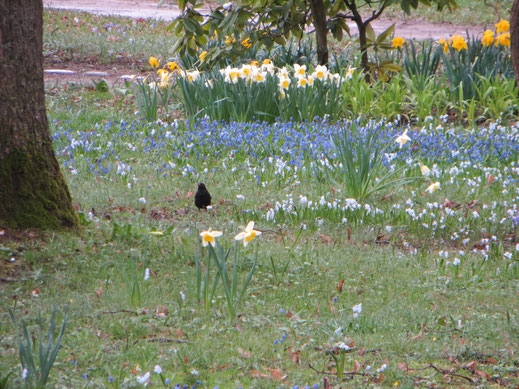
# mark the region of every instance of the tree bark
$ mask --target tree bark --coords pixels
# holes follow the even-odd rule
[[[45,105],[42,44],[43,26],[43,7],[42,0],[0,0],[0,191],[0,226],[19,229],[26,228],[51,229],[76,226],[77,217],[72,206],[71,197],[55,156],[48,127]]]
[[[511,54],[514,71],[516,82],[519,88],[519,0],[514,0],[512,8],[510,17],[511,33]]]
[[[317,53],[318,59],[318,63],[321,65],[327,65],[328,63],[329,55],[327,41],[327,30],[326,13],[324,5],[323,0],[311,0],[310,3],[312,14],[312,19],[316,34]]]

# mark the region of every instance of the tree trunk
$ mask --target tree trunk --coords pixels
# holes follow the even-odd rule
[[[311,0],[310,3],[311,7],[313,24],[315,29],[316,35],[317,52],[318,60],[319,65],[327,65],[329,55],[327,43],[327,28],[325,6],[324,8],[323,0]]]
[[[519,88],[519,0],[514,0],[512,8],[510,17],[511,31],[511,54],[514,71],[516,82]]]
[[[43,71],[42,37],[43,33],[43,7],[42,0],[0,0],[0,191],[0,226],[12,228],[26,228],[49,229],[76,226],[77,218],[72,206],[70,194],[54,154],[46,116]]]

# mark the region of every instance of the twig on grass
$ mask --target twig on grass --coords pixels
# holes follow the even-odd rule
[[[476,383],[472,378],[462,375],[454,373],[444,369],[439,368],[432,364],[429,364],[429,365],[418,371],[423,371],[428,369],[431,368],[435,370],[437,372],[443,375],[449,375],[455,377],[463,378],[464,379],[471,383]]]

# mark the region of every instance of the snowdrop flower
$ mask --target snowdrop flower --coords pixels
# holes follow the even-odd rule
[[[407,133],[408,130],[406,129],[403,133],[396,138],[395,142],[398,143],[400,148],[406,143],[411,140]]]
[[[150,275],[150,269],[148,268],[145,269],[144,281],[147,281],[149,279]]]
[[[255,230],[254,229],[254,221],[250,221],[244,231],[240,232],[239,234],[235,236],[235,240],[243,240],[244,247],[246,247],[248,243],[254,239],[256,235],[261,235],[261,231]]]
[[[193,369],[190,373],[192,374],[190,375],[197,376],[199,375],[199,372],[195,369]]]
[[[185,295],[181,290],[180,293],[179,293],[183,302],[185,302],[186,297]]]
[[[242,195],[240,194],[236,195],[237,200],[238,199],[242,199],[242,200],[246,198]]]
[[[350,347],[343,342],[339,342],[334,345],[335,349],[336,348],[347,351],[351,350],[351,347]]]
[[[24,370],[23,368],[22,376],[22,380],[24,380],[28,377],[29,371],[26,367]]]
[[[146,204],[146,199],[144,197],[140,197],[142,198],[139,198],[139,202],[144,203],[142,204]]]
[[[212,230],[210,227],[209,230],[200,232],[200,236],[202,237],[202,243],[203,247],[207,247],[209,243],[210,244],[214,247],[215,247],[215,238],[222,236],[224,234],[220,231]]]
[[[145,375],[141,376],[137,376],[137,380],[139,384],[146,384],[150,378],[150,372],[147,372]]]
[[[154,372],[158,374],[162,374],[162,369],[160,365],[156,365],[154,368]]]
[[[387,367],[387,364],[383,364],[378,370],[377,368],[377,372],[380,373],[387,369],[388,365]]]
[[[458,266],[461,262],[461,260],[460,259],[456,257],[456,259],[455,257],[452,263],[454,266]]]
[[[361,303],[352,307],[353,313],[353,317],[356,318],[362,313],[362,303]]]
[[[432,193],[437,190],[440,189],[440,183],[438,182],[436,182],[432,184],[424,191],[431,193]]]

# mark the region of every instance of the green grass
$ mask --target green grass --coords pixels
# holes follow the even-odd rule
[[[343,201],[339,187],[326,180],[320,182],[303,170],[275,172],[273,165],[243,149],[229,155],[230,149],[206,143],[199,157],[180,141],[189,128],[180,126],[163,148],[144,149],[164,131],[158,126],[137,125],[124,131],[107,123],[134,120],[132,100],[121,103],[119,96],[76,87],[47,96],[52,133],[64,134],[53,141],[57,150],[71,144],[67,137],[81,139],[81,132],[95,134],[93,148],[78,145],[74,151],[74,175],[68,153],[58,153],[76,206],[87,218],[90,211],[95,219],[79,231],[42,234],[37,240],[0,241],[5,277],[22,279],[1,284],[0,304],[34,327],[39,310],[48,318],[53,306],[70,306],[68,325],[57,361],[51,372],[51,385],[73,387],[139,387],[136,377],[150,370],[154,386],[160,386],[160,377],[152,371],[157,363],[171,382],[193,385],[198,379],[203,387],[286,387],[322,384],[324,376],[338,386],[331,354],[339,341],[354,347],[346,354],[345,371],[362,374],[345,374],[344,386],[389,386],[468,385],[468,379],[479,385],[517,386],[519,369],[512,351],[518,347],[517,295],[519,272],[501,257],[505,250],[516,254],[510,243],[510,221],[500,224],[487,221],[491,211],[480,208],[481,218],[472,221],[470,209],[462,206],[444,230],[433,234],[405,215],[406,202],[412,197],[417,212],[431,202],[443,203],[445,198],[465,204],[475,199],[486,205],[497,199],[497,221],[517,202],[512,189],[504,196],[502,182],[474,187],[469,180],[484,175],[484,167],[497,178],[512,166],[509,161],[490,160],[467,168],[458,176],[448,172],[452,166],[446,161],[428,161],[443,168],[442,190],[426,196],[423,181],[372,197],[368,204],[386,210],[399,203],[402,211],[391,216],[368,216],[341,223],[341,212],[322,206],[315,210],[298,208],[300,193],[317,202],[322,194],[329,201]],[[198,232],[211,227],[225,232],[220,241],[225,248],[234,244],[234,237],[252,218],[264,233],[239,252],[239,278],[244,279],[256,255],[259,263],[235,322],[230,322],[221,284],[208,315],[196,303],[195,253],[208,254],[198,246]],[[0,372],[16,371],[10,387],[19,387],[21,371],[16,351],[17,335],[4,309],[0,314],[1,351]],[[505,244],[485,262],[481,254],[470,253],[470,245],[490,234]],[[208,212],[195,210],[192,194],[198,181],[206,182],[216,206]],[[265,219],[266,211],[289,196],[294,196],[295,213],[276,211],[276,222]],[[469,247],[449,238],[465,225],[470,224]],[[131,303],[132,277],[137,274],[142,300],[138,307]],[[114,165],[105,175],[88,172],[90,164]],[[177,165],[165,175],[156,168],[168,160]],[[116,174],[116,164],[133,166],[126,175]],[[143,277],[146,257],[152,274],[146,282]],[[352,307],[362,303],[362,314],[354,319]],[[461,257],[459,268],[444,263]],[[163,237],[148,235],[155,230],[167,231]],[[449,251],[449,259],[440,257],[439,251]],[[77,106],[69,110],[70,103],[81,97]],[[257,187],[255,173],[264,184]],[[376,371],[386,364],[383,375]],[[439,209],[437,219],[447,211]]]

